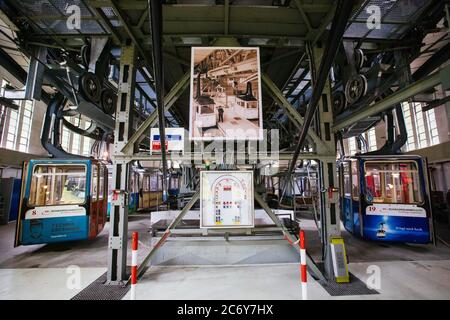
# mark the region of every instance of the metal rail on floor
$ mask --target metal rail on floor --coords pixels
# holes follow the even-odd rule
[[[142,275],[155,252],[163,245],[165,241],[170,235],[172,230],[180,223],[182,219],[192,207],[195,203],[200,197],[200,191],[196,191],[196,192],[191,199],[181,211],[179,215],[173,220],[164,233],[164,234],[158,241],[152,249],[145,258],[139,267],[137,273],[138,279]],[[127,280],[127,284],[130,283],[131,277]]]
[[[296,243],[297,239],[290,233],[288,231],[277,216],[265,202],[256,191],[254,194],[255,199],[268,215],[276,225],[277,227],[281,228],[284,235],[289,241],[291,243]],[[319,280],[326,281],[326,279],[322,273],[314,262],[310,255],[306,253],[307,266],[311,274]],[[296,245],[292,246],[300,253],[300,248]]]
[[[165,231],[163,235],[153,247],[140,265],[137,272],[138,278],[141,277],[151,259],[159,248],[164,244],[167,239],[173,232],[172,232],[195,203],[200,197],[200,191],[197,191],[192,198],[182,210],[179,214],[170,224]],[[297,239],[291,234],[289,232],[276,215],[256,191],[254,194],[255,199],[261,206],[278,228],[280,228],[283,234],[288,240],[291,243],[296,243]],[[315,263],[308,253],[306,256],[308,268],[311,274],[319,280],[327,281],[326,279]],[[294,248],[299,252],[300,248],[294,244]],[[127,284],[130,283],[131,277],[127,280]]]

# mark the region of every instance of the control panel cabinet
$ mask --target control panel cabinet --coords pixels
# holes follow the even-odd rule
[[[249,228],[254,226],[254,208],[253,185],[253,171],[202,171],[200,187],[201,199],[200,209],[201,213],[201,228]]]

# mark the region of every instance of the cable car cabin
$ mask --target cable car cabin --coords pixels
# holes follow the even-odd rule
[[[141,187],[139,191],[139,209],[145,209],[157,207],[163,203],[162,175],[158,172],[154,172],[150,173],[143,173],[142,178],[142,183]]]
[[[422,243],[429,243],[433,241],[432,218],[426,161],[420,157],[408,155],[370,156],[359,155],[345,160],[339,165],[341,218],[346,230],[355,235],[364,239],[393,242]]]
[[[169,179],[168,192],[169,196],[176,197],[180,192],[181,179],[180,181],[181,174],[179,173],[171,173],[169,177]]]
[[[239,117],[250,120],[259,119],[258,104],[258,100],[254,96],[252,90],[252,83],[250,80],[247,84],[247,89],[246,93],[236,96],[236,103],[234,107],[235,112]]]
[[[202,128],[206,128],[215,127],[217,123],[216,120],[216,115],[214,109],[214,104],[210,104],[208,105],[197,105],[196,108],[196,119],[197,127]]]
[[[93,239],[102,231],[106,221],[107,203],[108,170],[104,164],[96,160],[31,160],[23,164],[23,181],[20,200],[20,208],[16,228],[15,246],[25,245],[52,243],[75,240]]]
[[[135,169],[131,169],[130,178],[130,184],[128,202],[128,213],[132,213],[137,212],[139,205],[139,188],[141,177],[140,178],[140,173]]]
[[[258,102],[256,101],[247,101],[236,98],[235,112],[239,117],[250,120],[254,119],[258,119],[259,114],[258,113]]]

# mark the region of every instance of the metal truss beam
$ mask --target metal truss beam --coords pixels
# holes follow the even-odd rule
[[[137,36],[129,25],[126,19],[125,13],[124,13],[122,8],[119,8],[117,4],[117,0],[109,0],[110,4],[120,21],[129,36],[138,50],[141,57],[145,62],[147,66],[152,66],[151,61],[149,61],[148,56],[144,50],[142,46],[140,41]]]
[[[320,20],[320,14],[325,16],[332,6],[330,4],[314,6],[302,6],[303,12],[309,12],[313,9],[315,10],[314,21],[310,20],[304,21],[300,12],[297,8],[244,5],[235,6],[231,4],[228,8],[228,15],[226,18],[226,5],[220,6],[216,5],[194,6],[185,5],[181,6],[166,5],[164,8],[165,22],[165,35],[179,36],[200,35],[210,36],[233,35],[239,37],[243,35],[254,36],[260,36],[263,32],[266,36],[293,37],[297,37],[305,39],[309,31],[307,23],[313,23],[317,24]],[[187,17],[197,16],[198,22],[192,23]],[[261,22],[265,24],[264,33],[261,29]]]
[[[270,78],[266,74],[262,74],[262,79],[264,86],[268,89],[268,93],[271,94],[272,98],[277,101],[280,105],[286,112],[289,117],[294,119],[294,123],[298,128],[302,127],[304,123],[303,119],[297,111],[289,102],[280,90]],[[316,145],[318,153],[324,153],[331,152],[320,137],[311,129],[308,131],[308,135]]]
[[[281,228],[284,235],[293,245],[297,240],[285,227],[276,215],[269,206],[268,206],[257,192],[254,193],[254,198],[272,220],[277,227]],[[324,276],[308,253],[306,256],[307,263],[307,267],[309,268],[310,273],[314,275],[318,280],[324,281],[326,280]],[[300,248],[298,245],[294,245],[295,250],[300,253]]]
[[[260,153],[256,155],[247,153],[241,154],[238,151],[233,157],[240,159],[241,155],[246,163],[252,161],[257,161],[259,162],[276,160],[285,161],[291,161],[294,152],[277,152],[273,154],[269,153]],[[176,153],[168,153],[168,160],[182,162],[197,162],[202,163],[203,160],[207,160],[212,161],[217,160],[218,157],[215,152],[210,154],[198,152],[186,152],[182,154]],[[134,160],[139,161],[161,161],[161,157],[159,154],[138,153],[131,155],[124,154],[115,156],[116,159],[126,161],[130,161]],[[335,161],[337,156],[333,155],[321,154],[307,152],[309,153],[301,153],[299,157],[306,160],[331,161]]]
[[[289,169],[289,173],[294,171],[297,161],[296,156],[304,146],[305,140],[319,103],[322,97],[322,92],[329,78],[329,73],[333,62],[341,42],[349,19],[351,15],[351,11],[356,0],[339,0],[337,4],[336,14],[335,14],[331,28],[331,32],[328,38],[324,53],[322,57],[319,69],[317,73],[317,79],[314,79],[314,69],[311,67],[311,71],[313,82],[315,81],[312,95],[305,116],[305,123],[302,128],[296,148],[293,161],[292,161]],[[332,106],[330,103],[329,107],[331,110]]]
[[[440,84],[444,78],[448,78],[448,74],[450,74],[450,66],[448,66],[443,69],[431,75],[401,89],[390,95],[384,99],[372,105],[367,106],[357,110],[347,117],[337,120],[332,129],[335,132],[344,129],[357,122],[364,119],[375,115],[390,108],[399,103],[406,101],[413,96],[421,93]]]
[[[168,94],[164,97],[164,111],[167,112],[173,105],[183,92],[189,85],[190,71],[188,71],[175,85]],[[139,127],[136,131],[128,140],[127,144],[123,147],[121,151],[128,154],[132,151],[132,147],[146,131],[150,126],[154,124],[157,119],[157,111],[155,110]]]
[[[166,240],[170,235],[172,231],[181,221],[195,203],[200,197],[200,191],[197,191],[192,197],[191,199],[181,211],[177,217],[172,221],[165,231],[163,235],[153,247],[144,259],[140,265],[137,272],[138,277],[142,276],[147,266],[150,262],[152,257],[160,247],[164,244]],[[131,276],[128,280],[128,282],[131,280]]]
[[[301,0],[295,0],[296,5],[301,15],[301,16],[305,23],[308,29],[308,32],[311,32],[313,29],[313,27],[312,27],[308,17],[307,16],[303,8],[303,4]]]

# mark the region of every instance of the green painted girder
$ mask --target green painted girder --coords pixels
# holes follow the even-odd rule
[[[163,5],[163,25],[164,35],[182,36],[180,35],[199,36],[231,35],[242,36],[295,37],[304,38],[311,36],[311,30],[307,26],[320,27],[328,13],[334,9],[332,0],[315,0],[313,4],[302,4],[302,10],[290,7],[235,5],[226,6],[222,5]],[[127,1],[121,0],[114,3],[125,12],[130,11],[147,10],[147,1]],[[149,33],[148,23],[144,21],[139,23],[143,28],[130,27],[135,31],[140,31],[137,36],[146,37]],[[93,8],[111,7],[111,1],[104,1],[86,0]],[[308,20],[305,24],[305,14]]]

